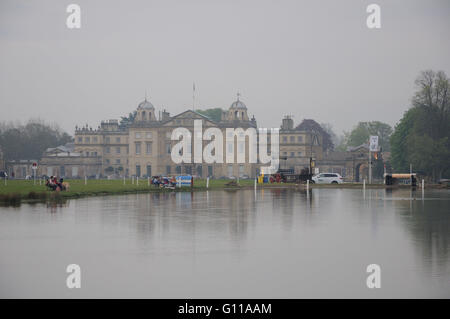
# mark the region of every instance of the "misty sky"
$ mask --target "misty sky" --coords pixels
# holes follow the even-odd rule
[[[235,100],[238,89],[251,115],[255,115],[259,126],[279,126],[283,115],[292,114],[297,125],[303,118],[312,118],[321,123],[331,123],[337,133],[350,129],[359,121],[379,120],[394,125],[409,106],[415,88],[414,81],[420,71],[426,69],[443,70],[450,76],[450,1],[374,0],[334,1],[269,1],[223,0],[93,1],[69,0],[48,1],[0,0],[0,121],[26,121],[31,117],[57,123],[72,135],[76,124],[96,127],[101,120],[118,118],[134,110],[146,93],[158,111],[165,107],[173,115],[192,107],[192,84],[195,80],[197,92],[196,108],[227,107]],[[369,30],[366,25],[366,6],[374,2],[381,6],[382,29]],[[66,28],[66,6],[74,2],[81,6],[82,28],[77,30]]]

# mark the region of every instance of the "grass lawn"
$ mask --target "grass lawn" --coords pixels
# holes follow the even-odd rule
[[[170,192],[174,190],[158,188],[152,185],[148,186],[148,179],[141,179],[138,184],[132,184],[132,179],[126,179],[124,184],[123,180],[106,180],[102,179],[96,180],[88,180],[86,186],[84,179],[64,180],[70,184],[70,191],[56,192],[50,190],[45,187],[43,180],[40,186],[37,180],[35,186],[33,180],[8,180],[6,186],[3,179],[0,183],[0,203],[11,204],[19,204],[22,200],[31,201],[44,201],[50,198],[76,198],[84,196],[89,196],[115,194],[121,194],[141,192]],[[362,184],[350,183],[336,185],[310,184],[310,188],[362,188]],[[209,182],[209,189],[225,189],[230,180],[219,180],[211,179]],[[194,190],[206,190],[206,179],[194,179]],[[299,185],[291,184],[269,184],[258,185],[258,187],[296,187]],[[254,179],[240,180],[239,185],[246,188],[254,186]],[[374,184],[365,186],[369,188],[381,188],[386,186],[381,184],[378,185]],[[177,188],[176,191],[192,191],[191,187],[182,187],[181,189]],[[236,186],[227,186],[233,188],[238,188]]]
[[[7,180],[6,186],[4,180],[1,180],[0,187],[0,201],[7,202],[13,200],[13,202],[23,199],[35,200],[40,199],[44,199],[49,196],[57,194],[57,196],[69,198],[93,195],[116,194],[126,193],[147,192],[174,191],[167,189],[159,189],[152,185],[149,186],[147,179],[141,179],[138,186],[135,180],[133,185],[131,179],[125,179],[125,185],[123,180],[88,180],[86,185],[83,179],[76,179],[72,180],[68,179],[64,181],[70,183],[70,191],[56,192],[47,189],[42,181],[40,186],[37,180],[35,186],[33,180]],[[216,180],[210,179],[209,186],[210,189],[218,189],[226,187],[226,183],[230,182],[230,180]],[[206,189],[206,179],[196,179],[194,182],[194,190],[201,190]],[[239,180],[240,186],[253,186],[254,180]],[[182,187],[181,189],[177,189],[177,191],[190,191],[191,187]]]

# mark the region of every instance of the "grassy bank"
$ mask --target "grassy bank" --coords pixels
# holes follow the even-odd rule
[[[6,186],[3,179],[0,184],[0,203],[4,205],[17,205],[23,202],[40,202],[50,200],[76,198],[88,196],[95,196],[121,194],[152,192],[194,191],[206,190],[206,179],[195,179],[193,188],[189,187],[178,188],[174,190],[157,188],[151,185],[149,187],[146,179],[140,180],[139,185],[131,183],[131,179],[127,179],[124,184],[123,180],[88,180],[86,186],[84,180],[66,180],[70,185],[70,191],[56,192],[48,190],[43,184],[40,186],[38,180],[34,186],[33,181],[19,180],[8,180]],[[239,187],[226,185],[231,180],[210,180],[209,185],[209,190],[233,188],[237,189],[244,188],[252,188],[254,185],[254,180],[239,180]],[[332,184],[323,185],[311,184],[310,188],[362,188],[362,184],[358,183],[348,183],[336,185]],[[263,184],[257,186],[267,188],[304,187],[304,185],[290,184]],[[384,188],[388,186],[380,184],[375,184],[371,185],[366,185],[367,188]],[[401,186],[393,186],[396,188]]]
[[[178,188],[174,190],[158,188],[152,185],[148,186],[148,181],[145,179],[139,181],[139,185],[135,182],[133,185],[131,179],[125,179],[125,185],[123,180],[88,180],[86,185],[84,180],[64,180],[70,184],[70,191],[56,192],[48,190],[43,183],[39,186],[39,181],[36,181],[36,186],[32,180],[8,180],[6,186],[3,180],[0,184],[0,202],[7,204],[17,204],[23,201],[43,201],[54,198],[77,198],[87,196],[108,195],[147,192],[193,191],[206,190],[206,179],[194,180],[194,188],[188,187]],[[230,182],[229,180],[210,180],[209,185],[209,189],[221,189],[228,188],[226,184]],[[239,187],[248,187],[253,185],[254,180],[240,180]]]

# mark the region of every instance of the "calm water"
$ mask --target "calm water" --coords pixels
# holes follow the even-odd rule
[[[423,201],[421,192],[406,190],[367,190],[364,197],[362,190],[342,189],[315,189],[310,193],[287,189],[267,190],[221,191],[95,197],[73,200],[61,205],[23,205],[18,208],[0,208],[0,297],[139,297],[162,298],[250,298],[375,297],[450,297],[450,190],[426,191]],[[66,285],[66,266],[73,263],[79,264],[82,272],[82,288],[69,290]],[[381,289],[368,289],[366,285],[366,266],[373,263],[381,265]]]

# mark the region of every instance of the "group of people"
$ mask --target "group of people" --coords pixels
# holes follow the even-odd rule
[[[171,178],[167,177],[159,176],[154,176],[151,181],[152,184],[157,187],[176,187],[177,182],[175,177],[173,175]]]
[[[50,176],[50,177],[46,179],[46,181],[45,185],[49,188],[54,191],[59,191],[66,190],[66,185],[63,180],[63,178],[60,178],[58,182],[58,180],[56,176]]]

